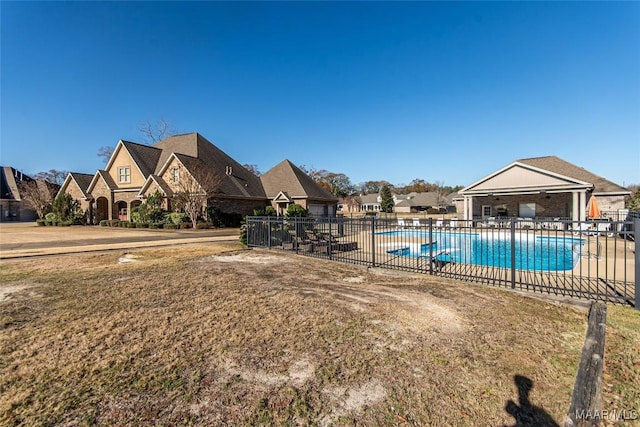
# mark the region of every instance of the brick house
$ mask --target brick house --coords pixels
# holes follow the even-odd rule
[[[0,167],[0,221],[4,222],[9,221],[32,221],[36,219],[37,215],[34,209],[23,200],[20,193],[19,184],[24,181],[31,181],[32,179],[12,167],[6,166]]]
[[[457,210],[465,220],[498,216],[536,218],[560,218],[582,221],[586,220],[586,207],[590,198],[596,195],[602,212],[616,212],[624,207],[624,197],[630,194],[629,190],[591,172],[555,156],[545,156],[518,160],[459,191],[455,199]]]
[[[70,173],[59,191],[68,193],[81,202],[81,207],[90,213],[93,224],[105,219],[130,220],[130,210],[142,203],[148,196],[157,192],[161,195],[161,207],[171,211],[171,199],[177,192],[194,191],[205,191],[208,199],[207,205],[216,207],[226,213],[252,214],[254,209],[263,208],[267,205],[282,206],[282,199],[275,200],[279,195],[268,196],[265,189],[275,186],[285,191],[297,181],[303,189],[303,193],[293,192],[294,196],[291,202],[299,203],[306,207],[312,207],[313,211],[334,214],[337,199],[328,197],[322,188],[309,177],[293,165],[291,171],[298,169],[293,174],[287,173],[278,165],[261,177],[255,175],[198,133],[170,136],[152,146],[126,141],[119,141],[104,169],[96,172],[88,183],[86,174]],[[195,183],[195,187],[186,189],[187,183]]]
[[[317,184],[313,179],[292,163],[286,159],[275,166],[260,177],[266,194],[272,205],[280,215],[284,214],[290,204],[298,204],[309,210],[310,213],[315,216],[334,216],[337,210],[338,198]]]

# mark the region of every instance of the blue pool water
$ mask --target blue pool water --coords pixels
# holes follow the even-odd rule
[[[507,268],[511,268],[511,237],[509,233],[463,233],[449,232],[437,230],[432,235],[434,242],[433,247],[428,243],[423,244],[411,242],[404,247],[387,251],[393,254],[410,257],[428,256],[433,253],[439,260],[462,263]],[[544,271],[561,271],[573,269],[580,256],[580,248],[585,239],[567,237],[545,236],[536,236],[529,234],[515,236],[515,268],[523,270]],[[406,230],[389,232],[375,233],[397,243],[402,247],[405,238],[428,240],[428,233],[419,231]]]

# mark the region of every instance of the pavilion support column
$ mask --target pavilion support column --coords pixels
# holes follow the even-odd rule
[[[581,221],[585,221],[586,219],[586,191],[583,190],[579,192],[579,220]]]
[[[573,228],[577,228],[577,223],[580,219],[579,197],[579,193],[577,191],[573,191],[575,192],[572,192],[572,214]]]

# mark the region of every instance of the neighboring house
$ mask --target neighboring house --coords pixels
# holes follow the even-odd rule
[[[432,209],[446,209],[448,206],[447,199],[439,196],[437,192],[414,192],[407,194],[393,194],[394,204],[393,212],[402,213],[415,213]],[[380,211],[381,198],[379,194],[369,194],[360,196],[361,200],[361,211]]]
[[[394,211],[400,213],[415,213],[432,209],[446,209],[446,200],[436,192],[420,192],[422,193],[413,192],[406,195],[394,195],[394,199],[395,203],[394,207]]]
[[[602,212],[614,212],[624,208],[624,198],[631,193],[627,189],[555,156],[545,156],[518,160],[461,190],[456,198],[457,210],[466,220],[496,216],[523,217],[567,218],[577,221],[586,220],[586,204],[592,196],[596,196]]]
[[[162,196],[161,205],[164,209],[171,210],[171,198],[179,192],[199,192],[207,195],[207,205],[217,207],[222,212],[246,215],[270,203],[275,206],[283,206],[284,201],[279,194],[268,196],[266,192],[265,179],[271,189],[274,185],[285,193],[291,188],[291,203],[295,202],[311,208],[312,212],[333,215],[338,199],[328,197],[326,192],[309,177],[294,166],[288,174],[281,165],[289,162],[285,161],[259,178],[197,132],[169,137],[151,146],[120,140],[104,170],[98,170],[87,183],[87,174],[70,173],[60,191],[70,193],[75,200],[81,201],[81,207],[90,214],[93,224],[105,219],[130,220],[131,210],[141,204],[145,198],[157,192]],[[297,192],[296,181],[303,191]]]
[[[0,221],[34,221],[37,217],[36,211],[24,201],[21,196],[19,186],[21,182],[33,180],[21,172],[9,166],[0,166]]]
[[[309,176],[287,159],[275,166],[260,177],[266,194],[272,205],[276,210],[279,216],[284,214],[290,204],[298,204],[309,210],[310,213],[315,216],[334,216],[336,212],[338,201],[337,197],[320,186]]]
[[[85,216],[87,223],[94,223],[93,211],[93,207],[91,195],[87,191],[94,177],[93,175],[73,172],[68,174],[60,188],[58,194],[68,193],[77,203],[79,208],[80,208],[85,212]]]
[[[32,200],[44,201],[48,204],[53,201],[53,197],[59,189],[59,185],[40,179],[35,180],[12,167],[0,166],[0,221],[33,221],[37,219],[38,215],[36,211],[29,202],[29,192],[33,192],[39,196]],[[36,183],[36,188],[29,185],[30,189],[21,188],[23,183]]]
[[[369,211],[377,212],[381,211],[381,198],[379,194],[367,194],[360,196],[361,202],[361,210],[366,212]]]

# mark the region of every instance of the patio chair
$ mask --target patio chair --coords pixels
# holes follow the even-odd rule
[[[397,221],[397,227],[403,229],[406,227],[406,224],[404,219],[402,218],[398,218]]]
[[[596,229],[598,234],[603,234],[609,237],[613,237],[614,233],[611,229],[611,223],[609,222],[597,222],[596,225]]]
[[[453,218],[449,220],[448,226],[451,228],[457,228],[458,226],[458,220],[457,218]]]
[[[438,218],[440,219],[437,219],[434,225],[434,228],[443,228],[444,226],[444,219],[442,218]]]
[[[588,223],[584,222],[586,223],[581,223],[576,227],[574,227],[572,231],[574,235],[585,234],[591,234],[592,224]]]
[[[412,226],[415,227],[421,227],[420,219],[418,218],[413,218],[412,221]]]

